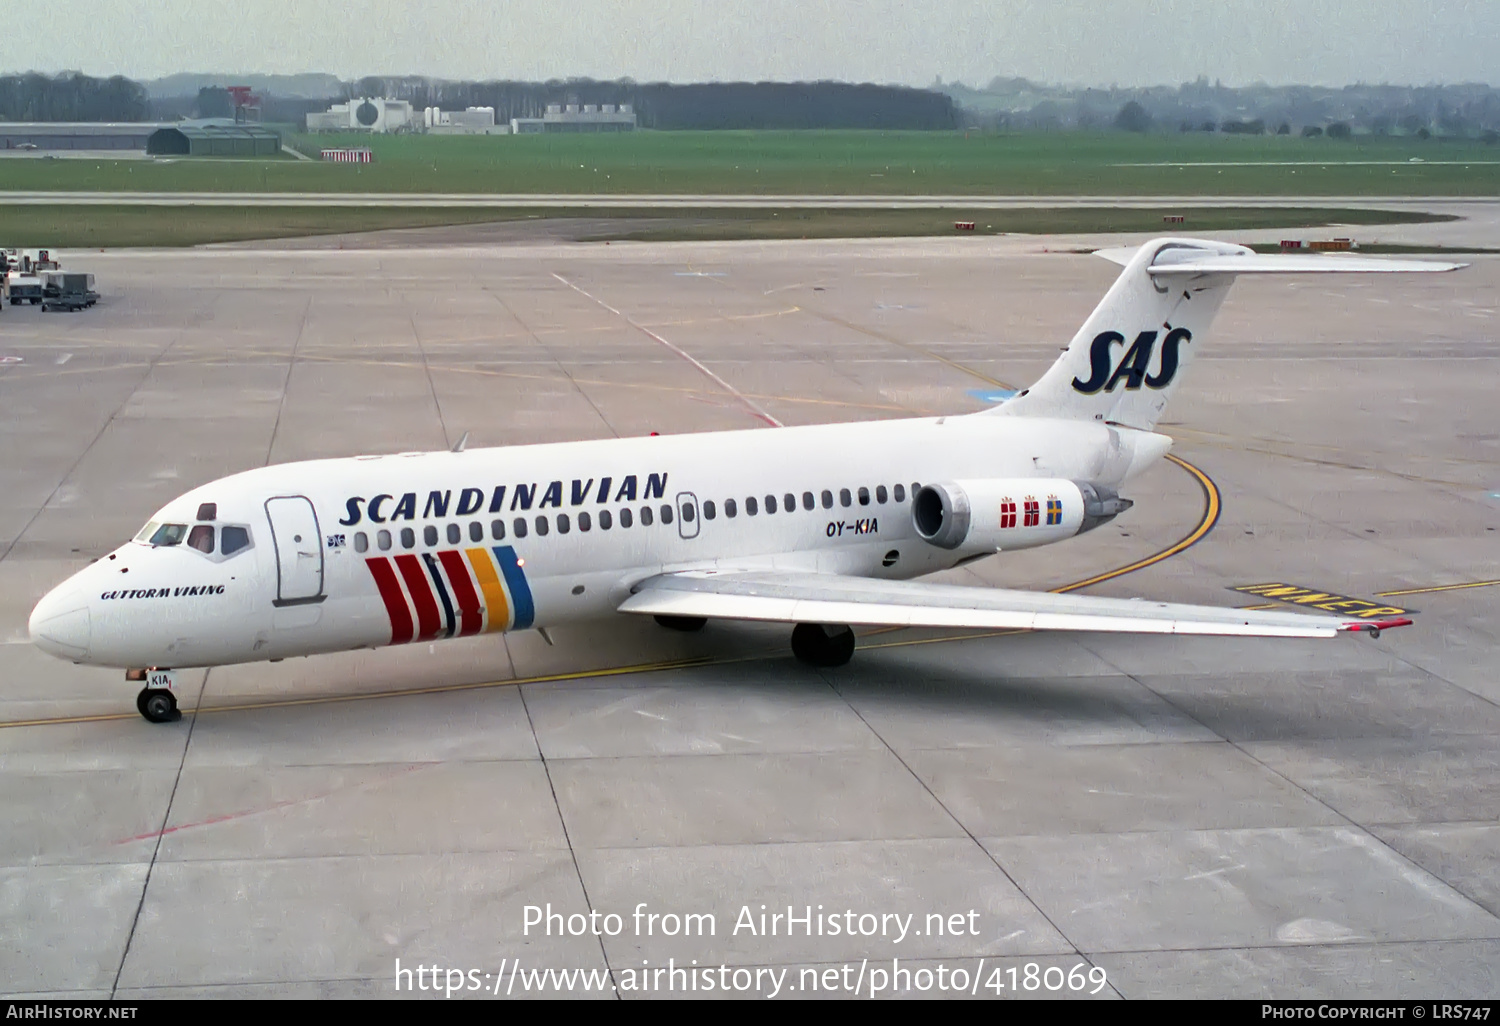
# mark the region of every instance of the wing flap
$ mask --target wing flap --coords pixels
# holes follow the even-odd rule
[[[831,623],[876,626],[1124,632],[1162,634],[1285,637],[1330,637],[1341,631],[1370,630],[1402,625],[1396,621],[1366,622],[1288,612],[1247,610],[1145,601],[844,577],[816,573],[701,571],[656,576],[641,583],[618,608],[625,613],[800,623]]]

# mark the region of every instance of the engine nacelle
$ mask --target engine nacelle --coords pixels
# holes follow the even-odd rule
[[[1062,479],[1009,478],[969,480],[925,485],[917,491],[912,504],[913,524],[920,538],[947,550],[965,547],[1002,551],[1042,545],[1088,531],[1114,518],[1134,504],[1105,486]]]

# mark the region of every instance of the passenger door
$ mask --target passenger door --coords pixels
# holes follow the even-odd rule
[[[321,537],[314,507],[310,500],[302,496],[283,496],[266,500],[265,507],[271,526],[278,567],[278,591],[275,606],[283,606],[321,602],[324,598],[323,589],[324,564]]]

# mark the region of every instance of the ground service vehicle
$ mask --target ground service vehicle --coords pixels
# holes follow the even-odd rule
[[[76,272],[50,271],[43,276],[43,311],[59,310],[74,311],[93,306],[100,296],[94,289],[94,275]]]

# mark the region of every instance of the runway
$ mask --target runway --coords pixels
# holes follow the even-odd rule
[[[1500,599],[1500,415],[1494,412],[1500,260],[1419,281],[1246,280],[1237,284],[1165,421],[1178,455],[1132,484],[1130,513],[1072,543],[980,561],[941,580],[1227,605],[1277,601],[1235,588],[1279,584],[1412,606],[1417,625],[1379,638],[1297,642],[905,631],[869,632],[848,667],[818,673],[792,662],[780,627],[718,624],[688,636],[630,622],[518,635],[196,672],[180,724],[145,724],[119,674],[56,662],[26,642],[25,615],[47,587],[132,535],[158,506],[191,486],[252,466],[325,456],[483,445],[766,426],[750,406],[785,424],[966,412],[1040,375],[1108,287],[1117,268],[1071,250],[1101,240],[997,239],[761,243],[472,246],[305,251],[275,247],[68,254],[100,281],[101,305],[71,316],[7,307],[0,314],[0,419],[12,453],[0,465],[0,800],[0,987],[10,996],[393,996],[401,964],[472,970],[485,985],[465,996],[524,996],[528,970],[599,972],[600,989],[570,977],[574,996],[632,997],[645,968],[691,963],[747,973],[751,993],[845,995],[857,968],[963,969],[978,998],[1089,992],[1025,984],[1028,972],[1103,970],[1099,997],[1492,997],[1500,983],[1500,681],[1494,672]],[[734,928],[767,910],[914,916],[912,933],[807,935]],[[527,928],[527,907],[621,916],[616,936]],[[640,932],[632,913],[713,916],[714,934]],[[1483,219],[1423,231],[1477,234]]]

